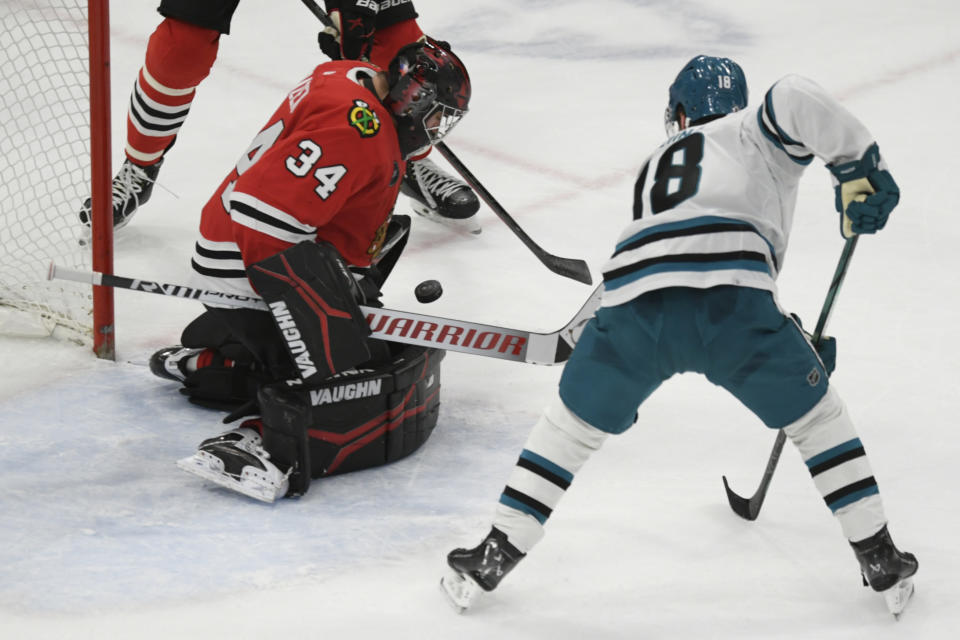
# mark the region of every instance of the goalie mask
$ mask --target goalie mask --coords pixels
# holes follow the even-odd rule
[[[456,125],[466,112],[471,93],[471,86],[468,74],[461,60],[449,50],[449,45],[425,37],[423,41],[403,47],[390,63],[388,73],[389,93],[383,100],[384,105],[390,110],[396,123],[401,150],[405,158],[415,155],[441,140]]]
[[[727,58],[700,55],[694,58],[685,65],[669,88],[669,101],[664,115],[665,125],[668,136],[676,133],[679,129],[679,109],[681,106],[688,122],[694,124],[712,116],[721,116],[746,108],[748,97],[747,84],[743,70],[737,63]]]

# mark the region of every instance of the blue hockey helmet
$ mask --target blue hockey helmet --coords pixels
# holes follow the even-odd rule
[[[664,117],[668,135],[675,133],[679,126],[679,110],[681,106],[689,123],[695,123],[711,116],[722,116],[745,108],[748,100],[748,90],[745,75],[741,67],[735,62],[728,58],[701,55],[692,59],[685,65],[669,88],[669,101]]]

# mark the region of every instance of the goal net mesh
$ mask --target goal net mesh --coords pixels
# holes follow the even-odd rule
[[[0,333],[36,335],[55,334],[85,343],[92,342],[92,296],[90,287],[45,279],[50,262],[76,269],[91,269],[89,230],[81,224],[77,215],[84,200],[89,197],[90,173],[88,42],[86,0],[0,0],[0,215]]]

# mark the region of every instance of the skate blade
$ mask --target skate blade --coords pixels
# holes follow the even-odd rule
[[[912,578],[905,578],[889,589],[882,592],[885,601],[889,611],[897,620],[909,603],[914,593],[914,583]]]
[[[415,213],[422,217],[462,233],[479,234],[483,231],[477,220],[476,214],[467,218],[448,218],[440,215],[428,207],[418,202],[411,199],[411,205]]]
[[[482,588],[470,578],[450,569],[447,575],[443,576],[440,581],[440,586],[449,603],[458,614],[462,614],[478,600],[483,592]]]
[[[256,478],[252,478],[245,475],[239,479],[224,472],[221,460],[203,451],[199,451],[191,456],[178,460],[176,464],[180,469],[220,486],[260,501],[272,504],[277,499],[277,489],[270,485],[258,482]]]

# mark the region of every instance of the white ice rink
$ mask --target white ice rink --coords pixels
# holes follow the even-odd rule
[[[478,543],[530,427],[552,395],[561,370],[453,354],[444,359],[441,422],[418,453],[391,466],[317,481],[305,497],[268,506],[208,485],[174,466],[203,439],[224,430],[219,413],[195,408],[144,366],[153,350],[177,342],[181,328],[202,310],[197,303],[117,291],[117,363],[98,361],[85,349],[52,340],[0,339],[0,639],[414,639],[822,639],[955,638],[960,624],[960,516],[955,488],[960,449],[957,438],[960,233],[957,118],[960,113],[960,4],[943,0],[813,0],[805,2],[642,0],[416,0],[424,31],[450,41],[469,67],[475,89],[470,112],[447,143],[532,237],[551,253],[588,260],[595,279],[631,209],[633,180],[645,156],[662,141],[667,87],[683,63],[698,53],[731,56],[745,68],[754,107],[774,80],[796,71],[829,88],[870,127],[904,194],[885,231],[861,240],[828,329],[840,342],[834,383],[847,403],[872,461],[896,541],[920,559],[915,601],[896,623],[878,596],[861,587],[856,561],[792,445],[787,446],[762,513],[752,524],[729,511],[720,478],[726,474],[739,494],[755,489],[775,436],[734,400],[696,375],[672,378],[641,409],[637,426],[607,443],[582,471],[549,523],[545,539],[499,588],[462,617],[447,606],[437,586],[449,548]],[[323,59],[315,45],[318,24],[297,0],[244,0],[148,204],[116,238],[116,274],[170,282],[186,282],[200,209],[285,93]],[[488,208],[481,209],[482,235],[467,238],[420,218],[385,294],[387,306],[542,331],[557,329],[575,313],[591,288],[547,271]],[[828,172],[815,160],[803,180],[788,259],[780,279],[781,303],[814,325],[842,247]],[[126,103],[150,33],[159,21],[154,0],[111,3],[115,167],[121,161]],[[415,301],[413,287],[428,277],[441,279],[446,293],[429,307]],[[402,195],[397,212],[411,212]]]

